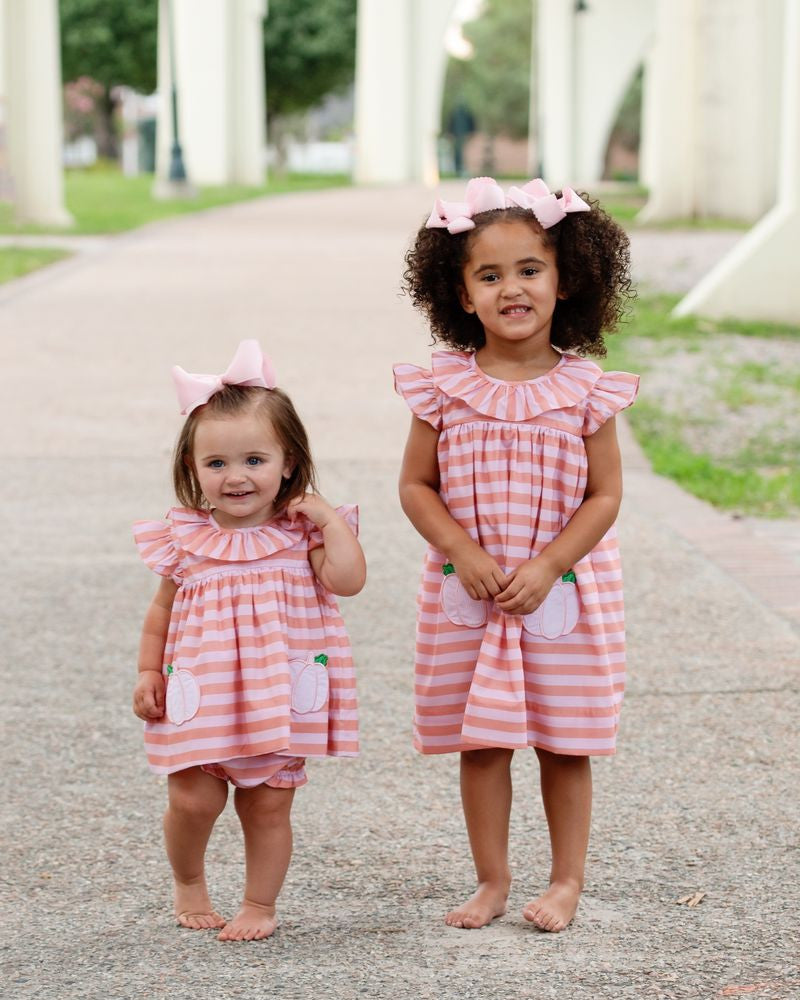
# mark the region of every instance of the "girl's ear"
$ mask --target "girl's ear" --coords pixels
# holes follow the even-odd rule
[[[282,472],[282,479],[290,479],[295,471],[296,464],[288,455],[285,460]]]
[[[458,295],[461,306],[466,312],[472,314],[476,311],[474,306],[464,285],[463,284],[458,287]]]
[[[568,300],[569,296],[566,290],[560,285],[557,294],[557,300]]]

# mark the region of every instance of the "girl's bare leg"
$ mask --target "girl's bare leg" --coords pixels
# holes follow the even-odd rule
[[[168,775],[168,805],[163,822],[167,854],[173,871],[175,913],[179,924],[190,929],[217,929],[225,926],[225,920],[214,908],[210,900],[205,878],[204,861],[207,844],[215,822],[224,808],[227,798],[227,783],[203,771],[197,766]]]
[[[461,752],[461,788],[462,802],[478,884],[477,890],[469,900],[446,915],[444,923],[454,927],[470,929],[483,927],[505,913],[511,878],[508,866],[508,836],[512,794],[510,767],[513,751],[499,748],[491,748]]]
[[[540,766],[542,796],[550,834],[552,857],[550,887],[539,897],[526,905],[523,910],[524,917],[542,930],[555,932],[563,930],[574,917],[584,883],[585,860],[588,847],[591,816],[592,790],[591,764],[588,757],[558,755],[537,748]]]
[[[236,788],[233,798],[244,832],[246,864],[246,882],[243,902],[238,913],[224,928],[219,935],[219,940],[258,940],[271,936],[277,927],[276,902],[290,862],[292,851],[292,833],[290,813],[295,790],[277,788],[262,785],[252,788]]]

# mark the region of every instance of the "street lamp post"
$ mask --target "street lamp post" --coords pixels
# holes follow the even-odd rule
[[[168,57],[170,80],[170,99],[172,140],[170,150],[170,159],[167,180],[157,182],[155,189],[156,196],[164,200],[168,199],[191,198],[196,196],[196,191],[187,178],[179,135],[177,72],[175,53],[173,0],[164,0],[162,8],[166,13]]]

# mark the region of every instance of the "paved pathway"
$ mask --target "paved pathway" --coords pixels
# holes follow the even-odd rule
[[[533,754],[516,755],[512,864],[516,879],[509,915],[482,932],[444,928],[441,913],[470,890],[471,876],[458,799],[455,759],[422,759],[409,750],[410,674],[415,587],[422,545],[398,510],[394,485],[409,414],[391,391],[390,362],[428,357],[426,332],[397,291],[404,246],[431,199],[418,189],[337,191],[254,202],[152,226],[20,282],[0,294],[0,370],[3,374],[6,542],[5,551],[3,826],[3,992],[8,998],[274,997],[589,1000],[750,995],[787,1000],[800,992],[797,953],[798,635],[784,608],[756,593],[707,545],[710,529],[697,533],[683,495],[652,475],[629,446],[628,490],[621,522],[628,593],[631,676],[618,756],[595,765],[596,803],[588,889],[576,925],[560,936],[532,933],[519,916],[522,903],[541,887],[547,870],[547,844]],[[134,555],[128,527],[133,518],[157,516],[169,505],[168,458],[178,424],[167,369],[176,360],[193,370],[218,370],[246,335],[260,338],[308,423],[327,494],[336,501],[360,501],[371,578],[365,593],[343,604],[358,658],[365,752],[358,761],[317,763],[296,805],[296,854],[282,900],[283,925],[273,941],[253,946],[219,945],[211,936],[175,930],[169,916],[169,883],[159,827],[165,787],[145,772],[138,724],[128,709],[141,617],[154,581]],[[241,850],[235,817],[225,813],[209,849],[209,877],[219,908],[231,912],[242,882]],[[694,909],[676,902],[697,892],[706,894]],[[704,525],[724,523],[703,506]]]

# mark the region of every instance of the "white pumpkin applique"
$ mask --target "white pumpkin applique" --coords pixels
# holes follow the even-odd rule
[[[310,653],[305,660],[292,660],[289,664],[291,679],[291,709],[298,714],[307,714],[321,710],[328,699],[329,683],[327,670],[328,656],[324,654],[316,654]]]
[[[195,677],[190,671],[182,669],[176,669],[169,663],[167,667],[166,714],[168,720],[175,725],[179,726],[193,718],[198,713],[200,702],[200,687]]]
[[[440,598],[442,608],[449,621],[456,625],[472,628],[478,628],[486,624],[489,612],[488,602],[471,598],[456,575],[454,567],[451,563],[445,563],[442,568],[444,578],[442,582]]]
[[[575,629],[580,615],[580,600],[574,571],[570,571],[557,580],[545,599],[533,612],[523,616],[523,627],[530,635],[547,639],[555,639],[569,634]]]

